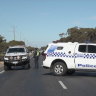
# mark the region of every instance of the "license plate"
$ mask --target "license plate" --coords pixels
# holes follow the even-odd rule
[[[16,64],[19,62],[15,61],[11,63]]]

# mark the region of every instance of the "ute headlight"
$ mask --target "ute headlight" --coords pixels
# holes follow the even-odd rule
[[[23,58],[21,59],[27,59],[27,56],[25,55],[21,57]]]
[[[10,57],[6,56],[5,55],[4,60],[9,60],[9,58]]]
[[[17,56],[18,61],[20,58],[20,56]]]
[[[14,57],[10,56],[10,60],[14,59],[12,58]]]

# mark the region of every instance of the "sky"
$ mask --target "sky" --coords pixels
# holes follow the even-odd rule
[[[66,33],[68,28],[71,28],[76,26],[84,28],[95,28],[96,26],[96,0],[0,0],[0,35],[4,36],[7,40],[7,42],[8,42],[14,39],[14,31],[12,30],[15,30],[15,40],[22,40],[26,42],[26,44],[31,46],[38,47],[45,46],[53,41],[60,39],[59,34],[62,33]]]

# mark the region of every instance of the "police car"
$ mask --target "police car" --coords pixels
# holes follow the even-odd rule
[[[4,67],[5,71],[6,71],[12,68],[12,66],[22,66],[27,69],[31,68],[30,67],[30,60],[27,48],[24,46],[13,46],[8,48],[4,57]]]
[[[44,53],[45,58],[44,56],[43,66],[44,68],[48,68],[51,69],[55,76],[56,75],[65,75],[67,73],[71,74],[75,72],[75,70],[83,69],[86,70],[95,70],[96,68],[96,44],[92,43],[80,43],[74,42],[76,43],[67,42],[69,43],[50,43],[48,46],[48,47]]]

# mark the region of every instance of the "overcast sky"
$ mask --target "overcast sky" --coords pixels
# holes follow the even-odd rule
[[[14,39],[13,34],[13,29],[15,25],[16,40],[23,40],[28,44],[26,45],[30,45],[38,47],[46,45],[51,42],[55,40],[60,39],[59,34],[60,33],[68,32],[67,31],[67,29],[73,27],[77,26],[80,27],[86,27],[95,28],[96,26],[96,0],[0,0],[0,35],[2,35],[9,41]]]

